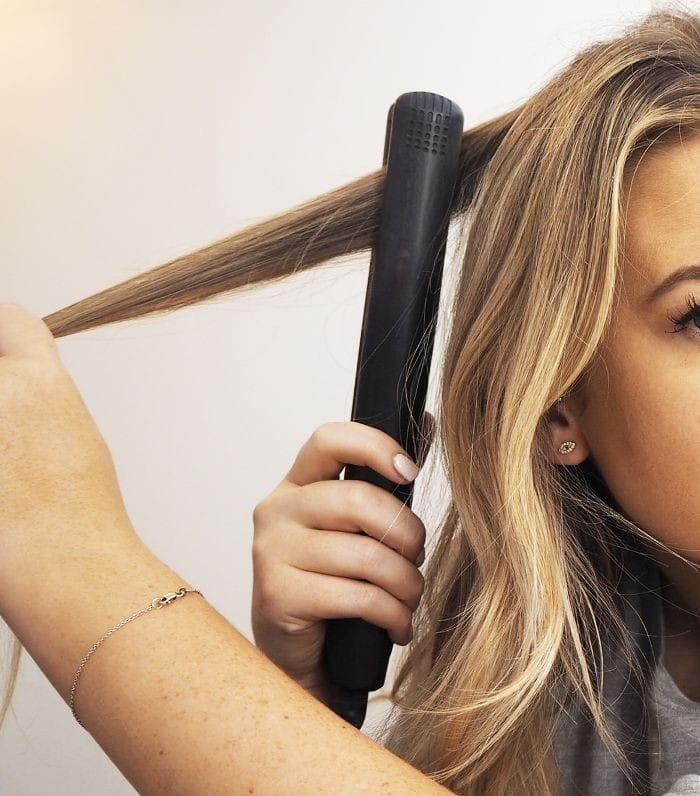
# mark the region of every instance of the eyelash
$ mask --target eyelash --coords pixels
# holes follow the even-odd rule
[[[676,328],[669,333],[674,333],[687,331],[687,327],[691,320],[700,321],[700,306],[696,303],[693,293],[687,299],[688,312],[678,318],[671,315],[666,316],[676,326],[681,328]],[[698,334],[700,334],[700,325],[698,325]]]

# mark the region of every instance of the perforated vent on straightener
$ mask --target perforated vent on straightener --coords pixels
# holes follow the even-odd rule
[[[446,133],[450,125],[451,113],[451,103],[447,102],[440,98],[439,107],[435,107],[435,102],[429,102],[425,103],[428,107],[411,106],[411,114],[406,135],[405,144],[416,149],[423,148],[424,151],[444,156],[447,139]]]

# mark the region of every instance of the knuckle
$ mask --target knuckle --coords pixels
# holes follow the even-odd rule
[[[256,571],[253,586],[253,606],[256,614],[260,616],[264,616],[268,619],[275,615],[276,610],[275,595],[275,591],[269,587],[269,578]]]
[[[254,565],[258,565],[266,560],[268,553],[267,547],[262,535],[256,527],[254,532],[251,547],[252,557]]]
[[[330,421],[318,426],[312,433],[310,437],[310,441],[315,448],[324,449],[329,445],[329,441],[332,436],[333,431],[337,423]]]
[[[251,554],[253,574],[256,581],[256,590],[261,591],[264,595],[267,591],[270,577],[275,565],[275,555],[273,546],[264,538],[257,534],[255,534],[253,540],[251,547]]]
[[[297,619],[284,614],[279,616],[276,622],[276,627],[285,634],[290,637],[298,636],[306,631],[309,625],[308,621]]]
[[[257,504],[253,511],[253,526],[252,549],[254,559],[258,559],[263,560],[269,556],[273,546],[271,538],[274,538],[274,530],[277,524],[269,522],[269,510],[267,504],[263,505]]]
[[[261,525],[264,521],[264,519],[267,515],[267,507],[266,498],[265,498],[254,506],[252,513],[252,517],[253,521],[256,526]]]
[[[309,437],[310,442],[318,444],[319,440],[321,439],[325,432],[324,428],[325,424],[322,424],[314,429]]]

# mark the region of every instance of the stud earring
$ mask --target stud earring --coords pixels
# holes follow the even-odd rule
[[[567,454],[573,451],[577,444],[573,441],[566,441],[560,445],[558,449],[561,454]],[[560,396],[557,402],[557,408],[559,409],[560,404],[564,397]]]

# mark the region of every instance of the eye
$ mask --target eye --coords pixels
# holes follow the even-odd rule
[[[669,314],[668,319],[678,328],[666,333],[687,332],[693,337],[700,336],[700,307],[695,301],[694,295],[687,296],[686,305],[688,309],[683,315],[677,317]],[[693,328],[689,327],[690,321],[693,321]]]

